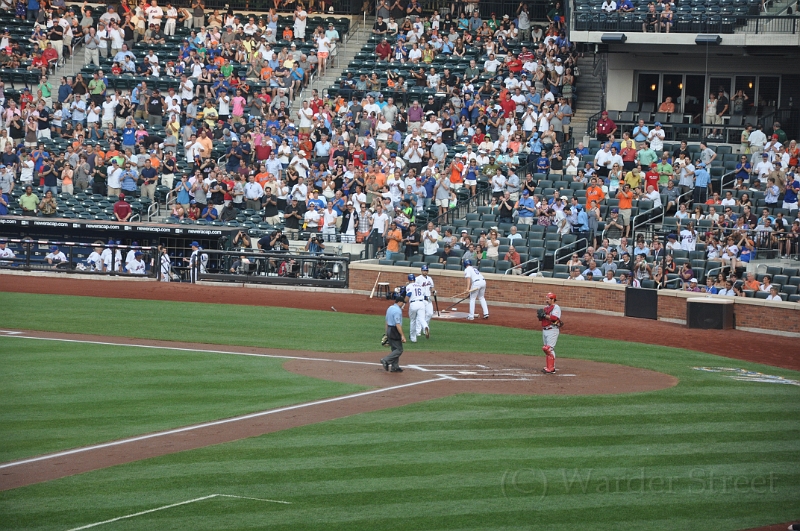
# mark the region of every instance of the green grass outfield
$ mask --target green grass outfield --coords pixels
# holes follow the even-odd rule
[[[0,493],[0,529],[45,529],[64,530],[214,494],[224,494],[289,501],[291,505],[217,497],[95,527],[100,530],[155,529],[486,530],[574,529],[641,530],[735,530],[800,518],[800,386],[735,381],[720,374],[695,371],[694,366],[739,367],[799,380],[800,373],[679,349],[561,335],[558,352],[565,356],[644,367],[678,376],[680,385],[657,392],[609,396],[529,396],[461,395],[302,427],[235,442],[137,462]],[[144,349],[111,353],[68,344],[18,339],[0,339],[1,448],[8,458],[112,437],[240,413],[355,390],[354,386],[319,381],[283,372],[277,360]],[[381,328],[381,317],[273,308],[3,294],[2,327],[324,351],[375,351]],[[528,331],[436,321],[433,338],[424,344],[426,349],[523,354],[539,352],[540,334]],[[111,381],[97,389],[80,369],[89,366],[95,379],[108,376]],[[173,371],[178,383],[166,385]],[[201,400],[205,390],[214,400]],[[113,383],[115,373],[125,384]]]

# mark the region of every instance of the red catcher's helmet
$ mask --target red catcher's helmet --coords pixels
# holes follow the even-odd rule
[[[556,300],[556,295],[552,292],[548,292],[546,296],[549,300],[550,299]]]

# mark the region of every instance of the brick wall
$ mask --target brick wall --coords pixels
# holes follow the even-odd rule
[[[557,293],[559,304],[566,309],[609,312],[620,315],[624,314],[625,289],[621,286],[595,282],[589,283],[547,278],[536,278],[502,275],[486,274],[487,284],[486,299],[491,302],[523,306],[544,304],[544,295],[551,290]],[[784,302],[776,303],[758,299],[744,299],[736,298],[734,308],[736,327],[778,331],[800,335],[800,304]],[[418,270],[410,268],[380,266],[373,264],[356,262],[350,265],[350,289],[370,293],[380,271],[380,282],[389,282],[391,289],[408,283],[407,277],[409,273],[419,274]],[[687,299],[698,295],[670,290],[659,292],[658,319],[686,321]],[[440,300],[447,301],[460,294],[459,299],[465,296],[466,282],[461,271],[433,270],[432,274]]]
[[[523,277],[504,275],[486,274],[487,284],[486,299],[490,302],[498,302],[519,305],[544,305],[544,295],[551,291],[557,292],[559,304],[566,308],[588,308],[621,314],[624,313],[624,288],[616,285],[595,284],[588,290],[585,283],[578,286],[575,282],[556,279]],[[389,282],[392,289],[408,283],[407,277],[409,273],[419,274],[419,270],[408,268],[380,266],[356,263],[351,265],[349,287],[354,290],[370,292],[380,271],[380,282]],[[441,270],[433,270],[432,273],[439,299],[449,299],[458,294],[465,292],[467,283],[462,272]]]
[[[744,327],[748,328],[778,330],[794,334],[800,334],[800,316],[798,312],[799,303],[778,303],[783,307],[770,307],[770,301],[759,301],[759,302],[767,303],[763,305],[755,304],[736,304],[734,309],[736,326],[740,328]],[[793,305],[795,306],[786,307],[783,305]]]

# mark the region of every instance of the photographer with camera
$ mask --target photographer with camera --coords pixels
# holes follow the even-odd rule
[[[239,250],[250,250],[251,246],[251,240],[244,230],[239,230],[235,236],[232,243],[232,248]]]
[[[289,248],[289,242],[287,238],[280,229],[277,229],[271,233],[264,236],[258,240],[257,245],[258,249],[262,252],[288,252]],[[274,271],[277,267],[277,262],[273,259],[269,259],[267,262],[267,272]]]
[[[311,235],[304,249],[305,252],[313,256],[317,256],[322,255],[325,248],[324,239],[322,235]],[[314,276],[321,264],[318,260],[303,261],[303,275],[306,277],[314,277]]]
[[[312,235],[307,242],[304,251],[312,255],[321,255],[325,247],[324,242],[324,238],[320,235]]]

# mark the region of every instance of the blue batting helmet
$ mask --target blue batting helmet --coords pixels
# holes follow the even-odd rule
[[[408,280],[412,282],[415,281],[415,275],[413,274],[409,274],[408,276]]]
[[[428,265],[426,264],[427,265],[422,265],[421,267],[421,271],[428,271],[429,269]]]
[[[470,259],[466,259],[465,261],[464,259],[464,267],[473,265]]]

